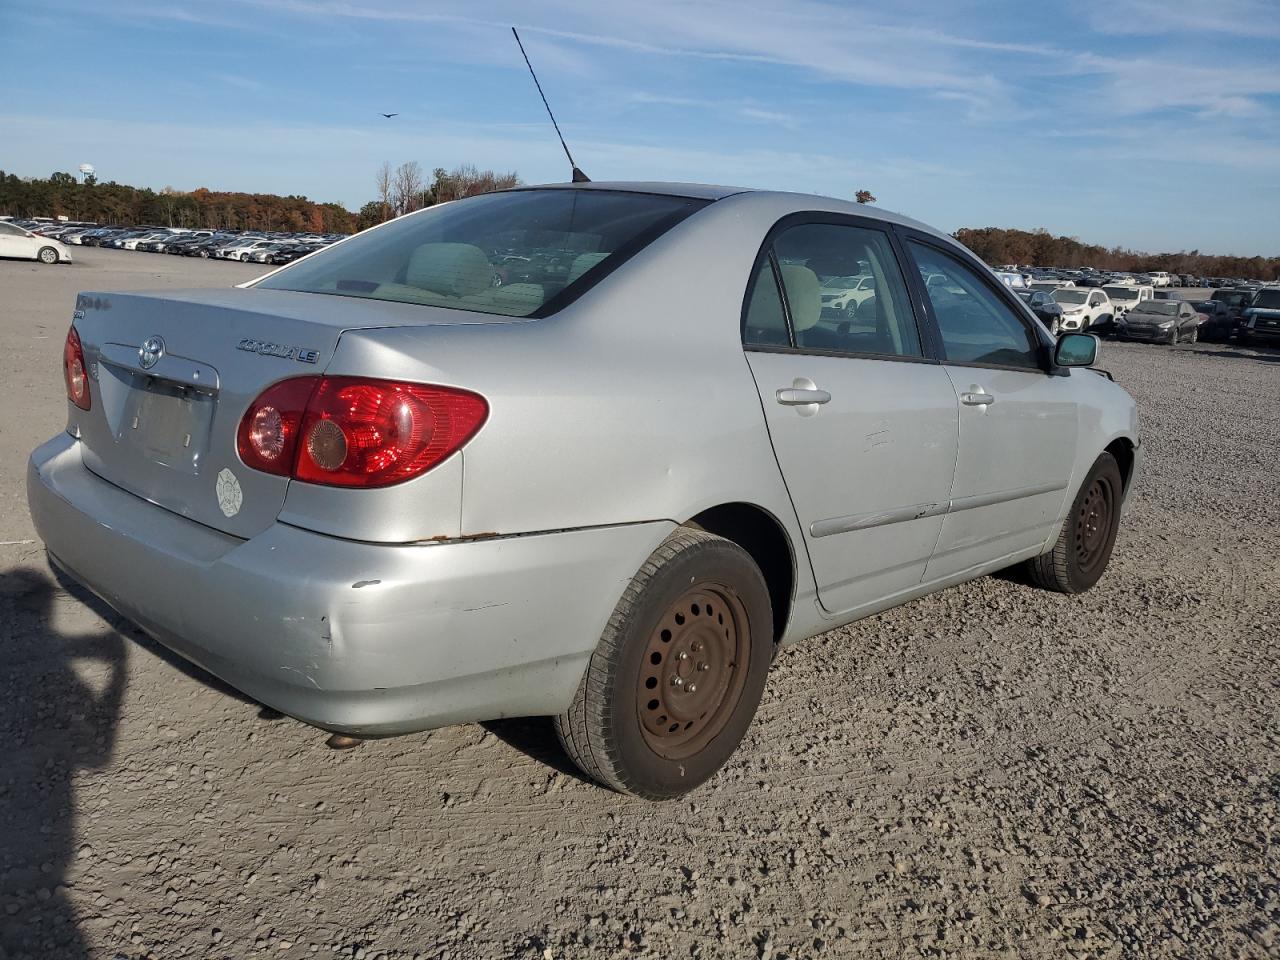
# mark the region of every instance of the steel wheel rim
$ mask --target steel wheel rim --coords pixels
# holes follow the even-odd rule
[[[1088,489],[1078,511],[1075,526],[1076,559],[1080,571],[1085,574],[1091,574],[1104,559],[1111,528],[1111,521],[1114,509],[1114,492],[1110,483],[1103,477],[1097,477]]]
[[[735,711],[745,685],[749,662],[750,637],[745,608],[735,591],[723,584],[702,584],[684,593],[667,608],[648,638],[637,677],[637,708],[642,734],[648,747],[666,760],[681,760],[695,755],[723,731]]]

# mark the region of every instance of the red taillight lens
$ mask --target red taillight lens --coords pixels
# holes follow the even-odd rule
[[[482,426],[488,414],[488,403],[479,395],[458,389],[394,381],[346,377],[306,378],[284,381],[271,388],[252,404],[241,422],[238,441],[241,458],[249,466],[312,483],[348,487],[380,487],[402,482],[423,474],[461,448]]]
[[[79,408],[87,411],[91,409],[91,398],[86,366],[81,341],[73,325],[69,330],[64,347],[63,365],[65,382],[68,399]]]
[[[265,391],[250,407],[242,419],[237,435],[237,445],[241,459],[247,465],[264,472],[291,477],[296,458],[297,438],[308,400],[320,379],[319,377],[301,377],[280,382]]]

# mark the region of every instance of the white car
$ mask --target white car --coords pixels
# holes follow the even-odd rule
[[[1101,288],[1108,296],[1112,304],[1114,319],[1118,320],[1140,303],[1154,298],[1154,289],[1150,286],[1139,286],[1130,282],[1126,283],[1122,281]]]
[[[1052,294],[1055,290],[1066,288],[1075,288],[1075,281],[1065,280],[1038,280],[1030,283],[1029,288],[1033,290],[1041,290]]]
[[[821,292],[822,309],[841,311],[852,317],[862,303],[875,295],[876,287],[874,278],[868,275],[857,276],[836,276],[823,281]]]
[[[1051,296],[1063,309],[1061,328],[1062,332],[1083,332],[1095,325],[1107,325],[1113,317],[1109,296],[1102,290],[1097,288],[1062,288],[1052,292]]]
[[[13,223],[0,221],[0,257],[35,260],[47,264],[72,262],[72,258],[66,247],[58,240],[39,236]]]
[[[1004,284],[1012,289],[1018,290],[1027,289],[1027,283],[1025,278],[1021,273],[1013,271],[996,271],[996,275]]]
[[[216,255],[221,258],[235,260],[247,260],[251,253],[274,242],[263,239],[256,239],[237,243],[221,248]]]
[[[1166,272],[1162,271],[1153,271],[1148,274],[1151,278],[1153,287],[1168,287],[1171,283],[1170,275]]]
[[[124,241],[121,245],[123,249],[136,250],[139,243],[162,239],[170,235],[168,231],[156,231],[156,232],[136,237],[132,237]]]

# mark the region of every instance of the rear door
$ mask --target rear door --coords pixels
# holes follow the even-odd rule
[[[924,235],[912,235],[905,244],[921,278],[943,275],[947,281],[918,286],[940,337],[945,369],[959,401],[959,449],[949,511],[925,576],[928,581],[944,578],[1044,542],[1058,518],[1072,473],[1077,441],[1077,412],[1069,378],[1048,375],[1042,339],[986,267]]]
[[[744,342],[773,445],[802,530],[823,607],[843,614],[917,586],[938,537],[948,501],[957,448],[957,400],[946,373],[923,346],[892,238],[876,221],[814,215],[786,218],[772,233],[760,257],[744,310]],[[837,282],[859,272],[866,262],[875,288],[849,317],[848,311],[822,307],[822,281]]]

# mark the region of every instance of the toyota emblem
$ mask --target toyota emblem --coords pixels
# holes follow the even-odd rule
[[[140,347],[138,353],[140,366],[144,369],[151,369],[164,356],[165,346],[163,339],[158,335],[149,337]]]

